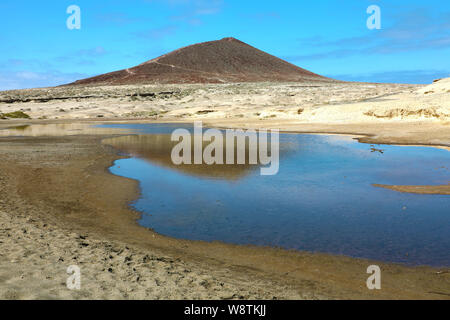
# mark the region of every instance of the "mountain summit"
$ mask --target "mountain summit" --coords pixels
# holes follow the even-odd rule
[[[218,83],[241,82],[282,82],[331,81],[331,79],[315,74],[264,52],[234,38],[229,37],[219,40],[200,43],[181,48],[134,67],[76,81],[71,85],[109,85],[132,84],[171,83]]]

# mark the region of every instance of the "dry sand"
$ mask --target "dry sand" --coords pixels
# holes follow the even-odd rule
[[[155,85],[104,87],[66,87],[8,91],[0,92],[0,112],[4,113],[23,110],[34,119],[85,119],[89,118],[130,119],[177,119],[186,121],[215,119],[236,120],[242,119],[259,121],[266,120],[275,121],[286,120],[299,123],[382,123],[394,121],[410,122],[415,121],[424,121],[447,125],[450,120],[449,82],[445,79],[426,87],[414,85],[350,83],[250,83],[214,85],[173,85],[159,86]]]
[[[137,225],[138,213],[131,211],[126,204],[139,196],[136,182],[109,174],[107,169],[118,156],[115,150],[99,143],[111,133],[74,131],[64,136],[0,137],[0,293],[2,299],[66,298],[71,299],[87,298],[188,299],[207,298],[260,299],[450,299],[450,274],[448,268],[410,267],[338,256],[243,246],[178,240],[162,236]],[[224,127],[277,127],[287,131],[356,134],[362,142],[450,146],[449,101],[448,85],[437,82],[427,88],[406,85],[354,84],[329,84],[309,86],[297,84],[190,85],[158,87],[74,88],[38,89],[0,93],[0,111],[5,113],[23,109],[34,120],[2,120],[0,128],[35,123],[55,123],[70,124],[77,118],[83,119],[97,117],[118,121],[131,118],[143,121],[181,121],[204,120],[208,125]],[[83,288],[79,291],[68,290],[65,285],[67,267],[73,264],[81,266]],[[382,270],[382,290],[367,290],[365,283],[367,278],[366,269],[370,264],[379,264]],[[55,120],[35,120],[40,117],[59,118]],[[145,96],[130,96],[138,92]]]

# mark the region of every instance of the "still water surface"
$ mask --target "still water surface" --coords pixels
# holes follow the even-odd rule
[[[170,159],[171,146],[170,133],[181,125],[153,124],[120,124],[101,127],[134,130],[138,135],[113,138],[105,141],[133,157],[119,160],[110,169],[113,174],[139,180],[142,194],[132,205],[143,213],[139,223],[162,234],[178,238],[211,241],[217,240],[237,244],[250,244],[322,252],[418,265],[450,266],[450,195],[426,195],[401,193],[372,186],[372,184],[415,185],[441,185],[450,183],[450,151],[428,147],[376,145],[382,152],[372,150],[371,145],[359,143],[350,137],[333,135],[280,134],[280,172],[273,176],[261,176],[258,167],[242,165],[190,165],[174,166]]]

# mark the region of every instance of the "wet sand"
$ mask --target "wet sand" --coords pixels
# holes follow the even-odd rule
[[[80,135],[53,137],[18,137],[0,138],[0,220],[1,226],[0,241],[3,248],[0,253],[0,299],[56,298],[81,299],[85,298],[100,299],[108,298],[127,299],[326,299],[450,299],[450,274],[448,268],[412,267],[325,254],[289,251],[280,249],[178,240],[166,237],[139,226],[136,221],[140,213],[132,211],[127,204],[139,196],[137,182],[110,174],[107,169],[120,155],[110,147],[100,143],[112,134]],[[373,143],[391,138],[393,142],[405,144],[440,144],[449,147],[447,126],[420,127],[429,134],[417,133],[418,125],[412,126],[391,124],[385,126],[381,137],[375,133],[377,126],[328,126],[294,125],[286,129],[294,131],[349,133],[364,135]],[[66,288],[66,268],[73,264],[80,266],[82,275],[82,290],[72,292]],[[368,290],[366,286],[367,267],[372,264],[380,265],[382,272],[382,290]],[[4,127],[21,123],[16,121],[0,124]]]
[[[427,186],[427,185],[416,186],[404,185],[389,185],[373,184],[374,186],[388,189],[396,191],[405,193],[428,194],[437,194],[450,195],[450,184],[448,185]]]

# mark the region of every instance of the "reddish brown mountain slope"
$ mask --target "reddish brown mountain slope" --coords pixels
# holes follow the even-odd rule
[[[292,81],[296,82],[303,81],[332,81],[332,80],[313,73],[268,54],[234,38],[225,38],[221,40],[200,43],[179,49],[134,67],[77,81],[71,85],[105,85],[159,83],[214,83],[237,82],[258,82],[267,81],[271,82]]]

